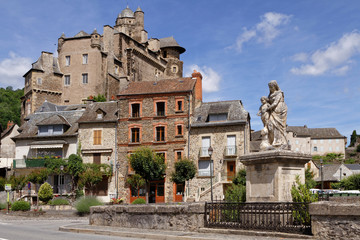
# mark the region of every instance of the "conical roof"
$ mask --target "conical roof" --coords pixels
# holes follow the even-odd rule
[[[134,12],[127,6],[128,7],[123,10],[122,11],[118,16],[119,18],[128,17],[134,18]]]

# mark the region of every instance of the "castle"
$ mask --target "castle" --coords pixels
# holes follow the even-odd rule
[[[111,100],[131,82],[179,78],[183,76],[183,63],[180,59],[180,54],[184,53],[185,49],[179,45],[173,37],[158,39],[154,38],[148,39],[147,32],[144,28],[144,12],[138,7],[134,13],[128,6],[117,17],[114,26],[105,25],[101,36],[96,29],[90,34],[82,31],[72,37],[67,37],[63,33],[58,40],[58,57],[49,52],[42,52],[38,60],[32,64],[31,69],[24,75],[25,81],[24,96],[22,100],[22,120],[41,106],[45,100],[60,105],[68,105],[79,104],[91,96],[104,95],[107,101]]]

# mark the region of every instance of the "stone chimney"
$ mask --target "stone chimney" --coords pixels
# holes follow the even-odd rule
[[[194,70],[194,72],[192,74],[192,78],[195,79],[196,79],[195,88],[195,107],[199,107],[201,105],[202,101],[202,77],[201,73]]]

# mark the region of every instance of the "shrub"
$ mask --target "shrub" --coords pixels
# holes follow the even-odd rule
[[[90,213],[90,207],[93,206],[103,205],[103,203],[94,197],[85,197],[80,199],[75,203],[75,207],[77,211],[79,214],[83,214]]]
[[[50,201],[49,202],[50,205],[69,205],[69,201],[66,199],[60,198],[56,198]]]
[[[139,198],[135,199],[132,203],[133,204],[146,204],[146,201],[145,200],[141,198]]]
[[[246,186],[232,184],[227,190],[225,193],[225,200],[229,202],[246,202]]]
[[[76,191],[75,189],[75,195],[76,199],[78,199],[84,196],[84,191],[82,190],[77,189]]]
[[[5,209],[7,209],[7,204],[5,203],[1,203],[0,201],[0,210]]]
[[[23,200],[19,201],[15,201],[12,205],[11,210],[14,211],[29,211],[30,209],[30,203],[25,201],[21,201]]]
[[[4,178],[0,177],[0,191],[4,191],[5,190],[5,186],[6,180]]]
[[[53,198],[53,190],[50,184],[46,182],[43,184],[42,184],[39,190],[39,191],[38,195],[40,200],[46,203]]]

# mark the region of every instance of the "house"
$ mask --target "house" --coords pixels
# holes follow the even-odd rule
[[[347,138],[339,133],[337,129],[333,128],[309,128],[306,125],[302,126],[287,126],[287,138],[290,145],[292,151],[305,153],[313,155],[325,155],[329,153],[333,153],[342,154],[345,156],[345,149]],[[261,131],[251,132],[251,151],[254,152],[259,151],[261,139],[260,132]]]
[[[109,180],[108,177],[104,176],[102,181],[98,184],[96,186],[92,193],[105,202],[108,202],[112,198],[116,196],[116,182],[115,178],[116,174],[117,150],[116,134],[118,113],[118,109],[117,102],[99,102],[97,103],[92,103],[87,105],[84,113],[78,120],[78,142],[82,158],[84,163],[105,164],[112,166],[113,172],[112,176]]]
[[[341,181],[341,180],[354,174],[359,174],[360,172],[360,165],[358,164],[324,164],[323,167],[323,176],[321,179],[321,170],[320,168],[320,173],[318,177],[313,179],[320,184],[322,180],[323,181],[324,189],[331,189],[331,183],[335,183]]]
[[[13,122],[8,120],[7,127],[1,135],[0,156],[0,177],[6,178],[5,177],[7,176],[7,172],[11,170],[11,166],[12,162],[15,157],[15,143],[12,139],[12,137],[17,136],[15,135],[19,134],[17,130],[18,130],[19,126]]]
[[[63,158],[67,158],[72,154],[76,154],[78,146],[78,125],[77,120],[81,117],[85,110],[85,105],[79,105],[61,106],[45,101],[34,113],[29,115],[25,118],[25,122],[18,130],[19,134],[12,138],[16,145],[15,149],[15,158],[13,161],[13,175],[26,175],[36,169],[43,168],[45,163],[45,157],[50,156]],[[48,181],[53,187],[54,193],[60,193],[62,188],[62,194],[71,191],[71,177],[68,175],[54,175],[49,177]]]
[[[200,73],[194,72],[191,77],[161,80],[155,81],[132,82],[122,91],[118,95],[119,106],[120,112],[118,128],[118,158],[120,165],[119,172],[120,176],[124,176],[119,187],[120,196],[124,197],[131,203],[139,193],[134,189],[130,189],[126,182],[126,178],[132,174],[133,172],[128,162],[128,156],[141,146],[147,146],[151,148],[158,154],[162,156],[167,166],[165,178],[150,183],[149,196],[149,202],[152,203],[182,201],[184,186],[178,186],[171,182],[169,175],[174,169],[174,162],[186,156],[189,146],[189,122],[195,107],[200,105],[202,100],[202,77]],[[140,196],[145,198],[145,189],[140,189]]]
[[[131,82],[181,78],[183,73],[183,63],[180,59],[180,55],[186,51],[182,48],[173,37],[158,39],[154,38],[148,39],[148,34],[144,27],[144,12],[138,7],[134,13],[128,6],[118,14],[114,26],[104,25],[102,34],[98,33],[96,29],[91,33],[81,31],[74,36],[61,35],[58,40],[57,57],[52,53],[43,51],[38,59],[24,75],[25,82],[24,95],[22,99],[22,115],[23,119],[40,107],[45,100],[58,105],[69,105],[80,104],[90,96],[104,95],[109,102],[113,98]]]
[[[227,186],[231,184],[233,179],[238,171],[243,168],[240,158],[241,156],[250,152],[250,116],[239,99],[234,101],[227,101],[203,103],[195,109],[194,115],[191,118],[189,151],[191,160],[195,161],[198,171],[195,178],[189,181],[189,199],[197,201],[209,201],[211,193],[210,176],[213,175],[213,186],[214,198],[223,199]],[[211,145],[214,153],[210,156],[208,150]]]

